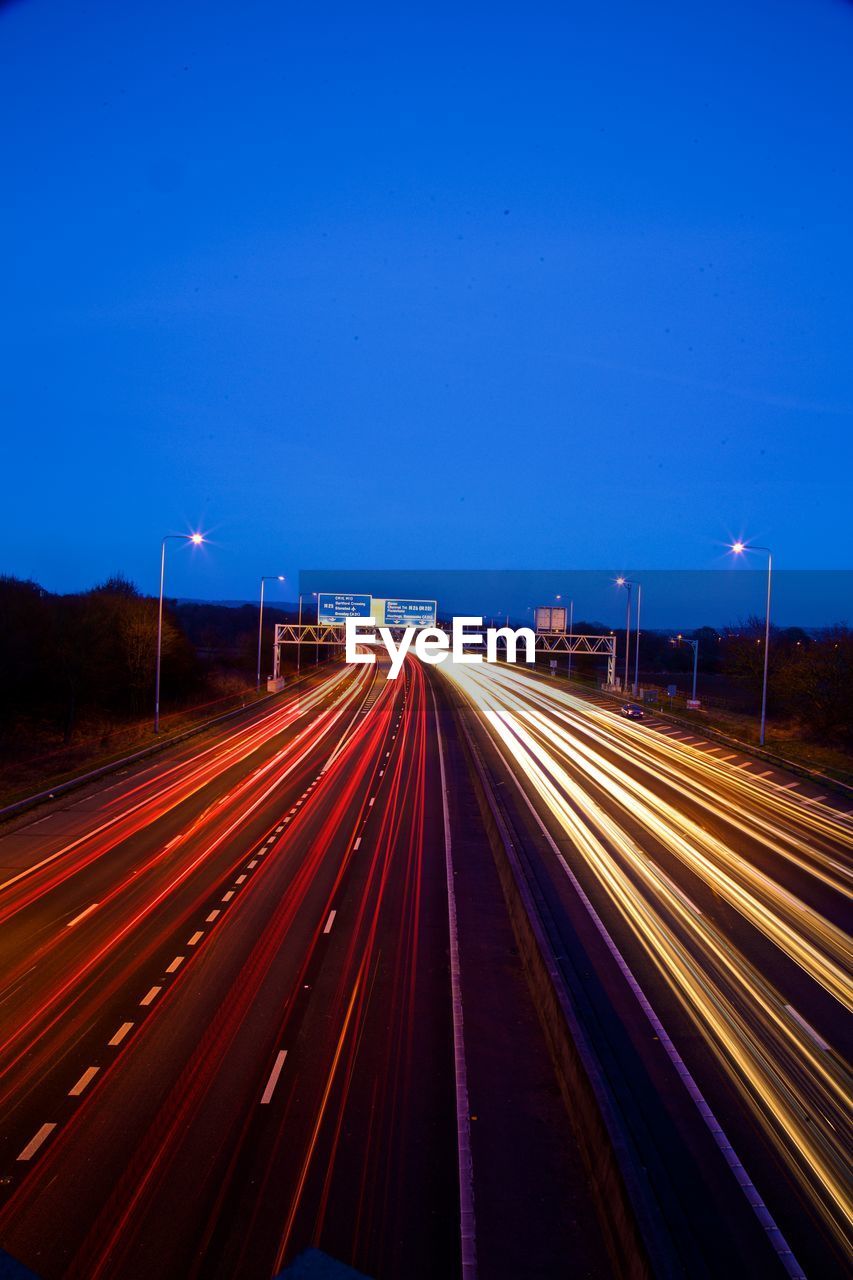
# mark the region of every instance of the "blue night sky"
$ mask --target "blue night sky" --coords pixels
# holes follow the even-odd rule
[[[422,3],[65,3],[31,0],[4,7],[0,21],[0,71],[5,95],[3,237],[5,254],[0,395],[5,431],[0,568],[62,591],[83,588],[118,570],[154,591],[161,534],[201,526],[214,542],[195,554],[171,544],[169,591],[191,597],[252,598],[260,572],[294,574],[303,566],[505,567],[634,565],[717,568],[730,535],[772,544],[779,568],[851,566],[850,493],[853,458],[853,207],[851,69],[853,6],[840,0],[731,0],[718,3]]]

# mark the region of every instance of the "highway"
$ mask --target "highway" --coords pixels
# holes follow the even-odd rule
[[[387,665],[322,668],[244,718],[11,824],[0,837],[0,1246],[46,1280],[214,1277],[267,1280],[311,1245],[373,1277],[530,1277],[596,1277],[617,1274],[595,1162],[585,1150],[574,1099],[559,1088],[547,1020],[524,962],[477,776],[507,823],[551,951],[547,960],[565,983],[618,1122],[650,1270],[662,1276],[842,1276],[849,1233],[849,939],[851,817],[807,785],[662,722],[627,723],[604,701],[507,665],[427,668],[410,658],[397,681],[386,680]]]
[[[725,1255],[715,1256],[720,1220],[710,1197],[727,1195],[725,1180],[740,1187],[760,1232],[744,1224],[740,1254],[758,1274],[842,1275],[850,1242],[850,952],[848,935],[853,825],[849,814],[793,792],[797,780],[665,725],[629,722],[609,708],[514,667],[445,665],[440,670],[475,712],[498,778],[511,778],[520,830],[528,819],[541,839],[529,836],[531,875],[539,881],[567,935],[586,937],[585,961],[596,971],[609,1004],[621,1010],[618,1030],[621,1077],[612,1087],[632,1092],[638,1130],[650,1104],[642,1082],[648,1077],[657,1096],[672,1096],[680,1142],[672,1138],[663,1114],[636,1141],[649,1168],[660,1158],[659,1200],[672,1199],[669,1228],[678,1237],[680,1215],[690,1228],[690,1240],[681,1242],[689,1272],[721,1274]],[[690,1105],[717,1147],[701,1158],[705,1178],[696,1186],[696,1126],[688,1115]],[[692,1206],[679,1203],[678,1181],[691,1188]],[[600,1032],[613,1048],[617,1032]]]
[[[66,808],[2,841],[3,1037],[0,1078],[3,1247],[41,1276],[271,1275],[304,1244],[316,1240],[339,1256],[359,1258],[377,1274],[453,1275],[459,1252],[457,1164],[451,1014],[443,967],[424,963],[423,951],[445,956],[447,920],[443,857],[424,860],[430,842],[444,841],[440,805],[425,803],[426,714],[423,675],[415,668],[404,682],[339,668],[249,725]],[[412,1147],[427,1152],[422,1161],[403,1158]],[[436,1060],[447,1070],[416,1069]]]

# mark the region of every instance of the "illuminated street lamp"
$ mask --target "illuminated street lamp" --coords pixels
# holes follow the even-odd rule
[[[257,660],[256,691],[260,693],[261,675],[261,657],[262,635],[262,628],[264,604],[264,585],[267,580],[276,580],[281,582],[285,581],[284,575],[263,575],[260,580],[260,596],[259,619]]]
[[[161,555],[159,601],[155,677],[155,699],[154,732],[159,734],[159,721],[161,669],[162,626],[163,616],[166,543],[170,539],[187,541],[196,546],[201,545],[204,541],[202,534],[197,532],[190,534],[179,534],[165,535],[162,540],[161,547]]]
[[[731,551],[736,555],[742,555],[748,551],[761,551],[767,554],[767,582],[765,628],[764,656],[761,711],[759,745],[764,746],[765,740],[766,714],[770,632],[771,603],[772,565],[772,553],[768,547],[738,541],[731,545]]]
[[[631,613],[631,591],[633,587],[637,586],[637,611],[635,657],[635,669],[634,692],[639,686],[639,655],[640,621],[642,586],[637,582],[626,579],[623,574],[616,579],[616,585],[627,589],[626,627],[625,683],[626,692],[628,684]]]
[[[697,685],[698,655],[699,643],[698,639],[691,639],[679,634],[672,643],[677,644],[687,644],[693,647],[693,669],[692,692],[692,701],[695,703],[697,699]]]

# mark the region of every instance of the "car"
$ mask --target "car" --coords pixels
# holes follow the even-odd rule
[[[635,703],[624,703],[620,709],[620,713],[625,717],[631,719],[643,719],[645,714],[643,707]]]

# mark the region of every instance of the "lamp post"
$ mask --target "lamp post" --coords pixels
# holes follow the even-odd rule
[[[697,687],[698,655],[699,643],[698,639],[689,639],[680,634],[675,639],[674,643],[679,644],[689,644],[693,649],[693,666],[692,689],[692,700],[695,704],[697,697]]]
[[[569,607],[569,645],[567,671],[567,679],[571,679],[572,650],[573,630],[573,613],[574,603],[572,598]]]
[[[772,564],[772,553],[768,547],[751,544],[746,544],[741,541],[736,541],[730,548],[735,555],[742,555],[747,551],[761,551],[767,554],[767,580],[764,655],[759,745],[764,747],[765,739],[766,716],[770,631],[771,604]]]
[[[627,694],[629,669],[630,636],[631,618],[631,595],[632,587],[636,584],[622,576],[616,578],[616,585],[625,588],[627,592],[626,619],[625,640],[624,687]]]
[[[158,619],[155,676],[155,696],[154,729],[156,735],[160,730],[160,698],[162,631],[164,596],[166,544],[168,540],[178,540],[187,541],[197,546],[202,544],[204,540],[202,535],[198,532],[190,534],[173,534],[164,536],[161,543],[161,556]]]
[[[262,575],[260,581],[260,597],[258,638],[257,657],[256,692],[260,692],[261,678],[261,660],[262,638],[262,629],[264,605],[264,587],[267,580],[276,580],[282,582],[285,580],[284,575]]]

